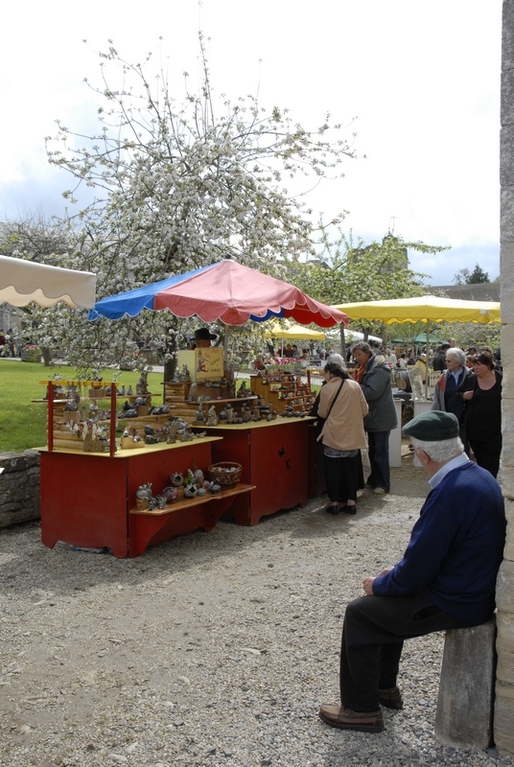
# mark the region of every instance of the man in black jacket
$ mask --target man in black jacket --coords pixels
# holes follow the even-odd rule
[[[450,343],[442,343],[438,348],[433,358],[432,362],[432,366],[434,371],[441,371],[441,372],[446,370],[446,350],[450,348]]]

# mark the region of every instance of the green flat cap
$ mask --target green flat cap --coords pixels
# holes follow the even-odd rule
[[[433,442],[455,438],[459,436],[459,423],[457,417],[452,413],[435,410],[433,410],[419,415],[406,424],[402,430],[403,434],[409,436],[425,441]]]

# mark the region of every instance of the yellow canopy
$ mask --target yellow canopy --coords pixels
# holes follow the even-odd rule
[[[325,340],[325,333],[311,329],[305,326],[296,324],[292,325],[285,322],[283,326],[278,322],[274,322],[265,333],[265,338],[287,339],[306,340]]]
[[[426,295],[419,297],[339,304],[335,307],[345,313],[353,320],[364,319],[388,324],[423,321],[427,323],[436,322],[473,322],[483,324],[487,324],[491,322],[501,322],[500,313],[500,302],[487,302],[451,299],[451,298]]]
[[[486,302],[455,299],[426,295],[421,297],[341,304],[335,307],[341,311],[347,314],[351,320],[365,319],[371,321],[377,321],[385,324],[426,322],[426,338],[430,338],[430,323],[444,322],[471,322],[483,324],[494,322],[501,323],[500,312],[500,302]],[[425,382],[425,396],[428,400],[428,375]]]

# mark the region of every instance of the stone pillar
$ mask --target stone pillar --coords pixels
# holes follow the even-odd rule
[[[497,645],[498,661],[496,679],[496,695],[494,723],[494,740],[501,752],[514,753],[514,644],[514,0],[503,0],[501,105],[500,162],[501,203],[500,222],[500,237],[501,241],[500,258],[502,323],[502,360],[504,372],[502,402],[503,447],[501,468],[499,477],[506,500],[506,511],[508,523],[504,560],[500,569],[497,585]]]
[[[445,642],[436,714],[435,733],[440,740],[451,745],[486,749],[491,746],[492,736],[492,720],[496,658],[495,653],[496,626],[494,618],[484,624],[470,628],[446,630]]]

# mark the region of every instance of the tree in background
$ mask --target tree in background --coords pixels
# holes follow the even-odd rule
[[[459,269],[454,276],[453,282],[456,284],[475,284],[490,283],[489,277],[488,273],[484,272],[477,262],[473,271],[473,272],[466,268]]]
[[[406,242],[400,237],[389,232],[379,243],[375,241],[365,246],[361,240],[355,245],[352,238],[340,233],[338,239],[334,242],[330,240],[328,230],[324,229],[324,249],[322,259],[299,265],[299,275],[295,282],[309,294],[330,305],[336,305],[353,302],[410,297],[426,293],[423,282],[427,275],[410,270],[408,251],[413,250],[425,253],[435,253],[443,251],[445,247],[427,245],[421,242]],[[353,329],[370,330],[377,323],[360,322],[351,324]]]
[[[323,252],[320,259],[298,265],[299,274],[297,284],[316,298],[330,305],[359,301],[366,301],[414,296],[424,294],[423,280],[429,275],[415,272],[409,267],[408,250],[414,250],[425,253],[436,253],[447,249],[440,246],[430,246],[420,242],[406,242],[402,238],[389,233],[379,242],[375,241],[367,245],[360,241],[354,245],[352,238],[341,233],[335,242],[330,241],[328,230],[324,229]]]
[[[64,195],[75,205],[81,188],[94,190],[94,199],[68,219],[75,246],[71,266],[96,272],[98,279],[98,299],[219,261],[226,256],[275,276],[285,277],[301,255],[315,253],[316,237],[309,210],[285,189],[286,182],[304,175],[321,179],[325,174],[340,175],[343,161],[355,155],[347,139],[341,138],[341,126],[332,124],[328,115],[314,132],[292,122],[287,111],[276,107],[267,113],[253,97],[215,104],[201,34],[199,39],[204,80],[197,95],[188,89],[186,73],[184,104],[177,105],[169,91],[166,75],[162,71],[154,82],[149,55],[143,65],[125,62],[111,43],[107,53],[101,55],[102,84],[92,89],[106,102],[98,111],[99,129],[95,135],[83,137],[59,123],[58,136],[47,140],[48,162],[70,173],[75,183]],[[81,351],[85,335],[90,340],[97,366],[118,362],[121,355],[130,353],[138,337],[146,336],[171,354],[185,325],[167,313],[147,312],[143,317],[113,322],[103,320],[89,325],[81,313],[68,314],[67,324],[48,317],[55,336],[73,352],[73,347]]]
[[[0,255],[18,258],[46,264],[52,266],[61,266],[68,267],[73,261],[70,256],[75,248],[67,226],[60,222],[49,222],[42,219],[33,217],[14,222],[0,223]],[[23,315],[21,343],[36,343],[41,348],[46,366],[51,363],[52,346],[55,350],[55,340],[52,330],[52,322],[45,322],[48,310],[31,303],[19,310]],[[52,317],[67,316],[68,310],[61,304],[52,311]]]

